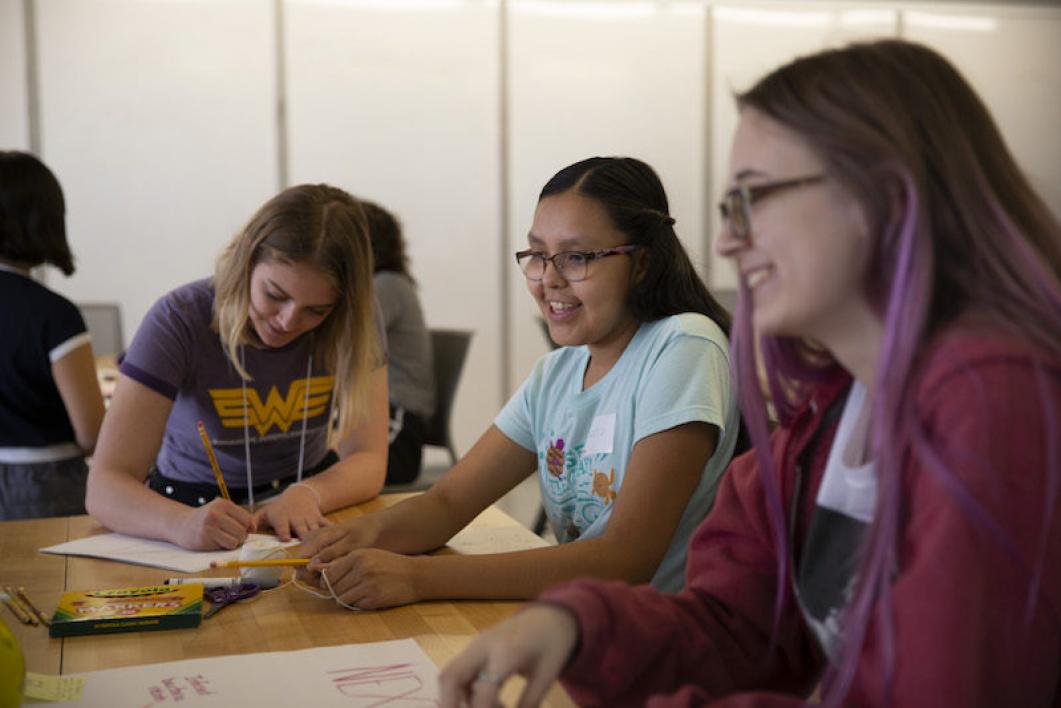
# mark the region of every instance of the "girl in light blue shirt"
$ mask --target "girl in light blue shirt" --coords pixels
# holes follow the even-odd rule
[[[318,531],[301,547],[312,559],[302,579],[330,587],[341,601],[366,609],[434,599],[526,599],[557,582],[583,576],[652,584],[670,592],[681,588],[687,538],[710,508],[718,481],[734,450],[740,425],[729,377],[727,333],[730,318],[703,285],[676,235],[662,183],[649,165],[632,158],[591,158],[562,169],[542,188],[526,248],[515,255],[558,350],[545,356],[469,453],[429,491],[386,510]],[[512,553],[475,556],[417,556],[441,545],[530,474],[537,474],[547,514],[560,543],[556,546]]]

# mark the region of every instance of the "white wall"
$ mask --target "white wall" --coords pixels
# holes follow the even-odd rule
[[[707,99],[705,76],[706,57],[705,8],[701,2],[571,2],[567,0],[513,0],[509,6],[509,133],[510,217],[507,267],[512,276],[509,315],[513,349],[510,376],[514,385],[526,377],[538,356],[549,349],[538,322],[539,310],[529,295],[511,254],[527,246],[527,235],[540,189],[560,168],[587,157],[619,155],[638,157],[656,168],[665,186],[678,231],[694,262],[703,266],[704,245],[703,204],[706,133],[702,130]]]
[[[720,2],[712,7],[712,70],[713,96],[710,127],[713,145],[711,190],[716,202],[727,186],[729,143],[736,129],[738,117],[733,95],[751,87],[757,79],[773,68],[804,54],[808,54],[828,46],[836,46],[867,38],[894,36],[897,30],[897,11],[885,8],[868,8],[863,4],[839,2],[821,3],[750,3]],[[731,261],[716,258],[711,274],[713,287],[736,289],[737,279]],[[710,231],[712,248],[720,227],[720,217],[717,209],[711,208]]]
[[[729,266],[712,261],[710,247],[735,117],[731,91],[747,88],[761,73],[793,56],[858,37],[899,34],[934,45],[952,58],[982,93],[1018,158],[1055,209],[1061,215],[1061,9],[1008,3],[888,2],[845,0],[116,0],[32,0],[37,26],[40,145],[30,145],[23,0],[0,0],[0,149],[35,147],[60,177],[68,198],[70,232],[80,271],[70,280],[50,272],[47,282],[77,301],[119,301],[129,336],[154,298],[178,283],[209,274],[218,251],[256,207],[283,184],[328,180],[389,207],[403,219],[430,326],[469,328],[478,331],[454,412],[458,448],[466,451],[546,345],[511,253],[523,245],[539,189],[556,170],[587,155],[634,154],[656,167],[667,187],[679,234],[713,287],[733,287]]]
[[[315,0],[287,0],[284,5],[285,47],[290,147],[290,182],[326,181],[384,205],[401,219],[429,326],[475,330],[455,408],[453,432],[463,452],[491,422],[500,399],[502,318],[497,264],[500,258],[499,105],[498,99],[500,14],[496,3],[323,2]]]
[[[169,1],[119,0],[37,0],[41,154],[63,184],[68,210],[67,228],[79,270],[69,280],[51,272],[47,282],[76,301],[119,301],[128,338],[157,296],[180,283],[209,275],[217,252],[258,205],[277,190],[273,16],[269,3],[257,0]]]
[[[23,6],[22,0],[0,0],[0,108],[0,150],[25,149],[30,148],[28,98],[27,93],[27,55],[25,41]]]
[[[1045,8],[1023,8],[936,3],[904,12],[903,35],[909,39],[929,44],[951,59],[983,98],[1003,132],[1009,146],[1033,184],[1053,208],[1055,214],[1061,219],[1061,10]]]

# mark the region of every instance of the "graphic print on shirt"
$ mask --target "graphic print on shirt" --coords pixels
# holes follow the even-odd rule
[[[613,488],[615,481],[615,471],[613,466],[608,477],[601,472],[594,470],[592,488],[593,494],[603,499],[606,506],[617,497],[617,493]]]
[[[558,438],[555,442],[551,442],[546,452],[546,466],[549,474],[558,479],[562,476],[565,467],[564,456],[564,450],[565,444],[563,438]]]
[[[551,431],[539,446],[539,464],[542,470],[543,490],[559,513],[559,518],[553,518],[553,527],[558,530],[558,541],[562,543],[574,540],[582,536],[616,498],[616,473],[610,453],[586,453],[586,443],[572,444],[569,437]],[[601,469],[608,469],[610,473],[606,474]]]
[[[327,413],[334,381],[334,375],[309,377],[307,393],[307,379],[299,378],[291,382],[285,395],[281,395],[277,386],[270,387],[263,402],[257,390],[249,386],[246,389],[246,407],[244,403],[244,391],[241,387],[208,389],[220,421],[225,428],[242,428],[245,423],[258,432],[259,436],[264,436],[274,425],[281,433],[286,433],[294,423]]]

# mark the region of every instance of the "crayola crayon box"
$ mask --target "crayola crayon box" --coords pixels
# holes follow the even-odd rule
[[[52,619],[50,636],[54,637],[134,631],[195,627],[202,621],[203,587],[200,583],[174,586],[154,586],[84,591],[70,591],[63,593]]]

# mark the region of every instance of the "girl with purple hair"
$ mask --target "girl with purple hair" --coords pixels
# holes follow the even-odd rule
[[[547,591],[538,603],[479,638],[442,673],[443,705],[494,705],[501,682],[516,672],[529,678],[521,705],[536,704],[557,674],[579,704],[779,706],[802,703],[818,684],[828,705],[1061,706],[1061,563],[1061,525],[1058,518],[1061,453],[1061,227],[1019,170],[982,102],[947,60],[919,44],[888,40],[821,52],[778,68],[737,99],[742,114],[731,154],[730,187],[721,205],[725,225],[717,250],[735,261],[742,279],[733,343],[741,406],[756,448],[733,462],[720,487],[715,506],[690,543],[685,591],[668,597],[649,588],[580,580]],[[755,364],[757,346],[762,353],[781,426],[769,438]]]

